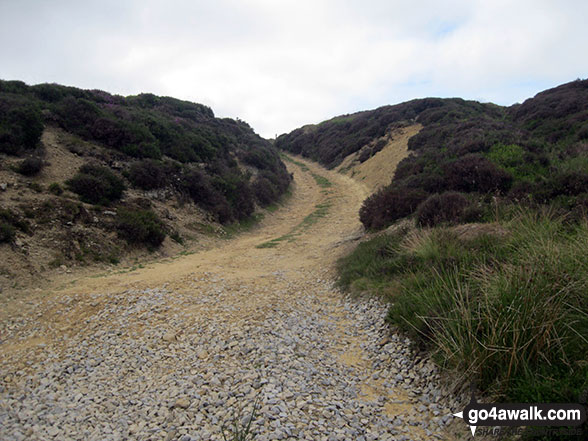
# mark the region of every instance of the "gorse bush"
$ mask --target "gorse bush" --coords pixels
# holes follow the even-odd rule
[[[97,165],[87,164],[82,166],[74,177],[66,182],[70,190],[79,195],[82,201],[93,204],[102,204],[106,205],[120,199],[123,195],[125,188],[124,181],[108,168],[103,166]]]

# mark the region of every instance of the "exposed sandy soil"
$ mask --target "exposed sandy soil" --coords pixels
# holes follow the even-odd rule
[[[372,193],[382,186],[388,185],[391,181],[398,163],[403,159],[408,156],[408,140],[423,128],[419,123],[415,125],[394,129],[385,137],[388,141],[384,148],[361,164],[358,159],[361,151],[359,151],[348,156],[336,170],[351,176],[355,180],[364,184]]]
[[[34,361],[42,359],[49,349],[57,353],[67,344],[69,335],[82,339],[93,316],[111,317],[106,313],[124,300],[125,291],[163,288],[180,296],[181,302],[171,301],[147,316],[130,317],[125,325],[129,335],[158,327],[166,330],[170,318],[179,314],[199,323],[209,321],[239,326],[264,320],[284,305],[296,303],[297,296],[304,296],[318,279],[333,279],[335,261],[354,246],[362,231],[357,210],[370,191],[365,185],[334,171],[327,171],[314,163],[298,158],[311,172],[327,178],[332,183],[330,187],[319,187],[312,174],[291,163],[287,163],[295,177],[294,191],[288,202],[276,212],[266,216],[255,229],[230,240],[220,240],[216,247],[193,254],[177,256],[149,264],[142,268],[111,274],[80,275],[72,280],[72,274],[60,274],[52,281],[21,292],[16,298],[2,299],[0,317],[0,374],[11,374],[3,379],[7,384],[15,380],[14,373],[20,371],[20,375],[35,369]],[[330,290],[313,299],[317,312],[336,324],[332,350],[337,352],[340,363],[368,373],[372,369],[362,350],[367,343],[363,335],[350,336],[345,332],[349,327],[349,318],[339,302],[341,294],[335,290]],[[362,386],[366,400],[384,396],[390,399],[386,408],[391,416],[398,412],[410,413],[417,405],[409,400],[404,389],[383,389],[376,381]],[[223,294],[222,302],[202,303],[198,298],[202,283],[211,278],[211,274],[221,278],[230,295]],[[427,437],[420,428],[414,427],[414,439],[439,439]],[[413,127],[396,140],[402,142],[419,128]],[[309,223],[308,216],[316,213],[317,205],[327,207]],[[172,339],[181,338],[182,330],[171,329]],[[258,247],[279,237],[272,247]],[[363,172],[367,173],[374,163],[365,163]],[[392,155],[391,148],[387,147],[380,155]],[[103,326],[108,329],[112,324],[105,320]]]
[[[162,220],[173,227],[184,240],[184,245],[178,244],[168,236],[158,250],[152,253],[143,248],[132,248],[121,242],[116,233],[109,226],[115,218],[116,206],[102,208],[80,202],[77,195],[66,190],[66,181],[74,176],[81,166],[112,153],[100,146],[83,141],[55,127],[47,127],[42,134],[45,166],[37,176],[25,177],[12,170],[22,159],[3,155],[0,159],[0,182],[5,188],[0,189],[0,208],[8,209],[21,214],[29,225],[30,234],[20,231],[16,231],[16,239],[13,244],[0,243],[0,297],[10,295],[16,290],[16,295],[20,295],[23,289],[35,289],[56,277],[70,281],[78,275],[93,275],[97,272],[116,271],[122,267],[175,255],[183,251],[197,251],[207,248],[216,243],[214,230],[220,230],[220,226],[209,221],[207,213],[192,203],[178,200],[177,195],[161,194],[129,188],[125,193],[125,201],[147,200]],[[53,195],[48,189],[53,182],[58,184],[65,190],[62,196]],[[110,255],[121,264],[117,267],[110,264]],[[84,214],[71,214],[82,207]],[[66,222],[65,217],[74,221]]]
[[[330,272],[336,259],[349,247],[362,230],[358,218],[358,207],[368,194],[367,188],[350,178],[333,172],[328,172],[313,163],[296,158],[308,166],[311,171],[325,175],[334,184],[331,188],[323,189],[316,184],[310,173],[301,172],[299,168],[289,163],[295,176],[294,192],[286,205],[271,215],[265,217],[253,231],[244,233],[234,239],[218,242],[218,246],[206,251],[164,259],[130,271],[124,269],[107,274],[81,274],[78,279],[69,274],[56,274],[48,285],[40,284],[35,287],[11,294],[10,300],[2,299],[1,318],[3,322],[18,315],[42,315],[38,321],[46,322],[46,329],[58,328],[62,325],[76,331],[82,317],[98,308],[106,306],[112,295],[131,289],[141,289],[164,286],[168,289],[181,291],[187,289],[186,280],[193,278],[195,274],[211,273],[222,273],[225,280],[247,282],[264,285],[269,275],[279,271],[295,274],[301,270],[323,268]],[[305,229],[292,242],[284,241],[274,248],[258,248],[257,246],[290,233],[298,227],[306,217],[316,210],[316,204],[330,203],[327,216]],[[264,311],[280,298],[234,298],[229,300],[240,308],[239,314],[247,314],[252,311]],[[59,303],[59,297],[75,295],[81,306],[66,317],[53,315],[46,307],[51,303]],[[101,293],[98,297],[93,294],[90,308],[86,308],[86,296],[91,293]],[[229,314],[232,308],[228,307],[214,313]]]

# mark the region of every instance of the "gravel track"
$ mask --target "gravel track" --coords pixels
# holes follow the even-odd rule
[[[327,176],[334,186],[327,190],[319,188],[309,174],[292,165],[297,184],[292,200],[255,230],[225,243],[220,248],[149,266],[141,271],[77,281],[68,289],[27,296],[2,321],[0,347],[0,440],[222,440],[222,426],[247,420],[257,402],[252,427],[259,441],[289,439],[318,440],[419,440],[454,439],[451,412],[458,405],[440,385],[435,366],[414,354],[409,341],[391,331],[384,321],[386,307],[373,299],[354,300],[344,295],[333,286],[333,262],[349,248],[357,234],[357,210],[366,190],[347,178],[306,163],[312,172]],[[317,204],[327,201],[333,205],[326,217],[306,229],[298,226]],[[271,249],[260,249],[255,246],[295,230],[298,236]]]

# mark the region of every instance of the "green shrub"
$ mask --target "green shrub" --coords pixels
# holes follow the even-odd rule
[[[165,227],[163,223],[153,211],[149,210],[140,210],[120,209],[118,212],[116,227],[119,236],[131,244],[145,245],[151,248],[156,248],[161,245],[166,236]]]
[[[502,169],[483,157],[475,154],[471,154],[446,164],[444,170],[446,183],[446,188],[458,191],[483,193],[508,191],[512,183],[512,176],[506,171]]]
[[[165,187],[167,185],[171,182],[170,170],[162,164],[152,160],[141,160],[143,161],[134,162],[129,169],[128,178],[133,186],[146,190],[151,190]]]
[[[19,163],[17,167],[17,172],[25,176],[32,176],[37,175],[41,171],[44,166],[44,163],[42,159],[37,157],[29,157]]]
[[[362,244],[350,255],[339,262],[340,283],[345,287],[355,287],[372,289],[392,297],[388,318],[423,348],[430,350],[439,365],[464,381],[474,380],[484,392],[516,402],[574,402],[588,387],[588,367],[586,363],[588,323],[588,224],[586,218],[574,224],[549,212],[520,213],[503,226],[510,234],[480,234],[464,240],[448,229],[416,230],[400,236],[382,236]]]
[[[15,232],[14,227],[10,224],[4,221],[0,221],[0,243],[7,243],[12,242],[15,236]]]
[[[56,182],[49,184],[48,191],[51,193],[58,196],[62,194],[64,190],[60,184]]]
[[[460,222],[466,209],[469,205],[469,201],[461,194],[456,192],[443,192],[445,193],[432,195],[420,204],[416,210],[416,216],[417,224],[423,226],[435,226],[444,223],[456,223]]]
[[[121,198],[125,189],[124,181],[107,167],[96,165],[87,164],[80,167],[79,172],[71,179],[66,182],[70,190],[79,195],[82,201],[93,204],[108,204]]]
[[[266,206],[270,204],[275,201],[277,197],[278,191],[275,187],[271,181],[264,177],[258,177],[253,183],[252,187],[254,193],[257,200],[261,206]]]
[[[3,96],[0,105],[0,152],[13,155],[19,155],[35,149],[39,144],[43,129],[43,121],[40,111],[37,106],[29,103],[19,101],[5,100]]]
[[[30,227],[29,223],[25,220],[21,219],[19,215],[12,211],[4,208],[0,208],[0,243],[5,243],[10,242],[14,239],[17,229],[25,233],[30,233]]]
[[[360,220],[366,229],[380,229],[389,225],[394,221],[410,215],[414,212],[419,204],[427,198],[428,194],[422,190],[418,189],[404,188],[398,188],[391,186],[379,191],[365,200],[359,212]]]

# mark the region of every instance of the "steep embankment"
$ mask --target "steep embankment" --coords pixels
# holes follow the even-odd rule
[[[272,205],[286,192],[291,179],[276,150],[242,121],[215,117],[211,109],[203,105],[150,94],[123,97],[96,90],[84,90],[52,84],[29,86],[17,81],[0,81],[0,285],[0,289],[18,286],[31,277],[37,280],[48,273],[93,264],[107,265],[144,259],[150,250],[166,256],[181,251],[184,247],[201,249],[209,232],[223,232],[221,225],[250,222],[256,210]]]
[[[353,153],[346,157],[340,165],[335,168],[335,170],[351,177],[355,180],[364,184],[369,190],[372,193],[389,184],[390,178],[394,173],[399,163],[409,155],[408,144],[410,139],[418,133],[423,128],[419,123],[405,127],[399,127],[390,130],[387,134],[375,143],[385,142],[381,150],[374,152],[366,159],[362,155],[364,150]]]
[[[355,161],[382,163],[381,170],[392,170],[383,157],[381,162],[376,157],[397,129],[419,123],[423,128],[408,140],[408,155],[389,176],[382,176],[384,188],[366,201],[361,214],[362,222],[367,229],[381,229],[402,218],[415,215],[419,206],[424,208],[416,216],[421,224],[431,225],[441,222],[464,222],[487,221],[495,214],[494,196],[509,203],[552,204],[567,212],[583,212],[588,202],[588,179],[586,158],[588,133],[588,80],[577,80],[540,93],[521,104],[506,107],[457,99],[426,98],[334,118],[316,125],[309,125],[278,137],[275,144],[281,149],[308,157],[330,168],[345,165],[351,156]]]
[[[342,296],[332,285],[334,261],[351,248],[361,229],[357,211],[368,190],[349,178],[297,158],[288,162],[296,181],[289,203],[262,220],[259,227],[210,250],[165,261],[129,272],[71,281],[64,277],[62,290],[47,289],[3,306],[0,406],[0,435],[4,437],[19,433],[40,438],[83,439],[219,439],[221,427],[248,415],[256,398],[260,406],[252,426],[261,439],[379,439],[444,439],[455,406],[451,397],[436,384],[436,371],[430,364],[415,357],[407,341],[389,332],[383,321],[384,308],[377,302],[355,302]],[[236,417],[231,413],[245,407],[245,411]]]

